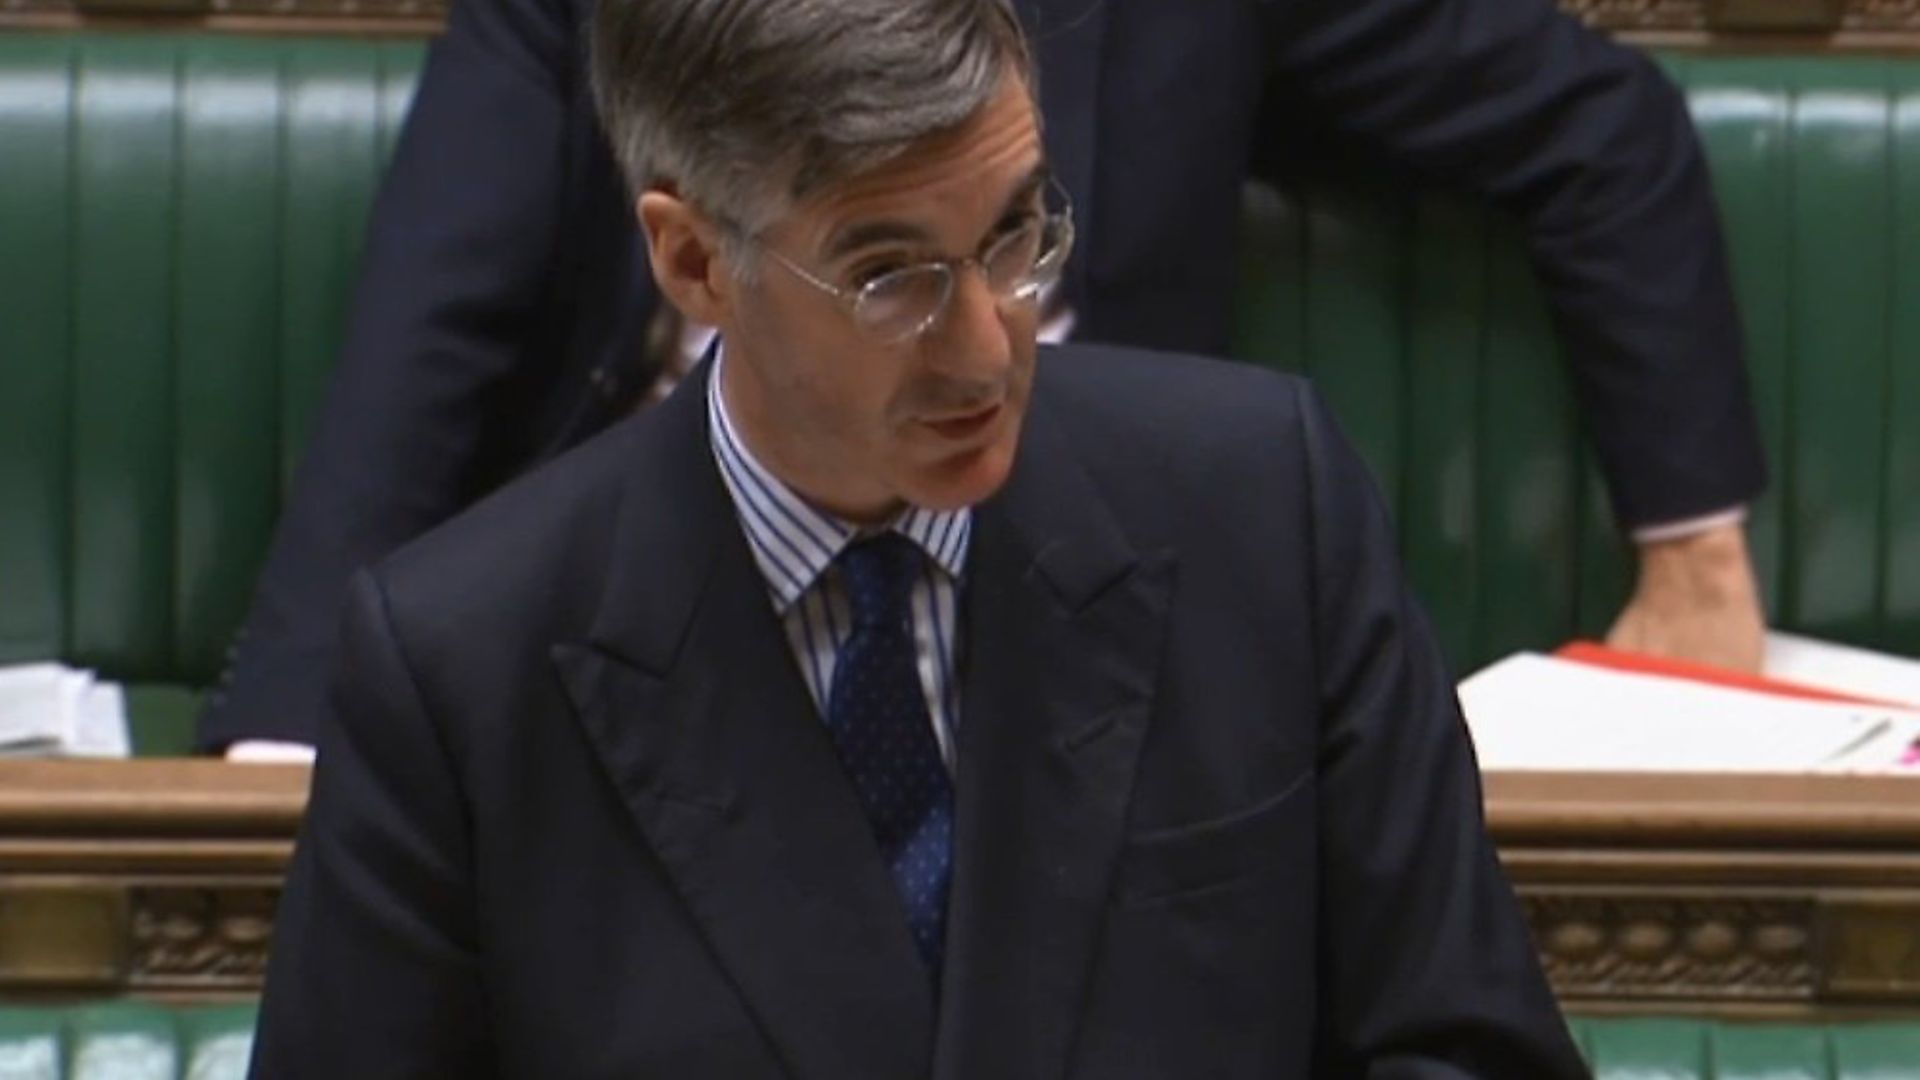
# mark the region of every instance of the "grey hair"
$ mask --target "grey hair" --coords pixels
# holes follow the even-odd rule
[[[749,236],[821,188],[882,165],[918,141],[958,127],[990,100],[1009,70],[1019,73],[1033,93],[1031,50],[1006,0],[598,0],[591,30],[592,86],[599,113],[622,171],[635,193],[663,186]]]

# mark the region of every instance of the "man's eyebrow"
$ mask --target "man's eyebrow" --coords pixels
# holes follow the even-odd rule
[[[821,259],[826,262],[833,262],[864,248],[886,243],[927,244],[933,238],[920,226],[901,220],[881,219],[851,224],[831,234]],[[1035,167],[1020,183],[1006,202],[1000,216],[1004,217],[1022,204],[1030,200],[1044,187],[1051,175],[1050,167],[1044,162]]]
[[[830,239],[823,256],[825,262],[834,262],[849,254],[867,247],[887,243],[920,244],[930,240],[929,234],[920,227],[904,221],[883,219],[852,224],[837,231]]]
[[[1051,178],[1051,171],[1047,163],[1043,162],[1035,167],[1013,192],[1004,205],[1001,216],[1005,217],[1023,204],[1029,202],[1041,191]]]

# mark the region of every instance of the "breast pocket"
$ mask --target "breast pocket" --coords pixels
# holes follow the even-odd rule
[[[1229,892],[1286,863],[1306,860],[1313,848],[1297,841],[1311,837],[1313,776],[1309,771],[1282,786],[1280,791],[1224,816],[1180,826],[1150,830],[1130,837],[1123,847],[1117,869],[1114,903],[1122,908],[1151,908]]]
[[[1316,992],[1317,826],[1314,779],[1305,774],[1232,813],[1174,828],[1137,833],[1123,846],[1090,991],[1080,1075],[1196,1076],[1302,1076]]]

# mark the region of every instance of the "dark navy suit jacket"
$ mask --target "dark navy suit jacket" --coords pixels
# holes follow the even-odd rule
[[[1076,204],[1082,240],[1066,281],[1079,338],[1219,354],[1228,340],[1241,188],[1256,152],[1269,157],[1280,136],[1319,122],[1457,187],[1488,193],[1524,217],[1621,520],[1629,524],[1674,520],[1751,500],[1764,476],[1714,202],[1683,100],[1643,57],[1607,42],[1536,0],[1018,0],[1038,53],[1048,153]],[[347,342],[270,553],[226,683],[215,692],[200,735],[210,747],[244,736],[311,740],[347,576],[515,475],[613,422],[650,378],[641,342],[657,301],[629,204],[591,104],[583,35],[592,0],[458,0],[428,63],[395,163],[378,200]]]
[[[964,582],[955,862],[947,959],[937,991],[913,946],[897,894],[799,671],[711,458],[701,369],[675,396],[502,491],[354,580],[333,706],[322,726],[311,802],[278,917],[254,1064],[261,1078],[482,1076],[1006,1080],[1231,1077],[1564,1080],[1584,1076],[1482,825],[1477,770],[1437,647],[1403,586],[1389,523],[1360,463],[1303,383],[1259,369],[1087,345],[1045,350],[1011,480],[977,510]]]

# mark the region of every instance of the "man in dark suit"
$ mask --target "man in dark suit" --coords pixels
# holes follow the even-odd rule
[[[1303,383],[1257,369],[1108,347],[1035,348],[1040,296],[1061,276],[1074,237],[1067,202],[1051,202],[1023,36],[1003,0],[613,0],[595,27],[598,97],[638,199],[653,274],[680,311],[721,328],[721,346],[670,399],[527,477],[355,579],[308,815],[279,915],[254,1067],[260,1077],[482,1076],[650,1077],[1466,1077],[1548,1080],[1583,1075],[1483,828],[1473,758],[1433,640],[1404,591],[1385,514],[1356,458]]]
[[[1043,60],[1048,154],[1082,221],[1082,249],[1056,299],[1073,317],[1073,338],[1218,354],[1227,343],[1240,187],[1255,151],[1315,118],[1444,182],[1490,195],[1524,217],[1622,525],[1642,539],[1642,585],[1619,628],[1621,642],[1748,667],[1757,662],[1762,619],[1737,515],[1765,481],[1724,257],[1705,167],[1680,97],[1645,59],[1587,32],[1543,0],[1208,0],[1023,0],[1017,6]],[[311,742],[347,575],[540,461],[550,458],[633,409],[653,375],[642,341],[659,305],[624,192],[587,89],[583,28],[593,0],[459,0],[432,55],[376,213],[346,345],[223,685],[202,720],[201,742],[214,749],[243,738]]]

